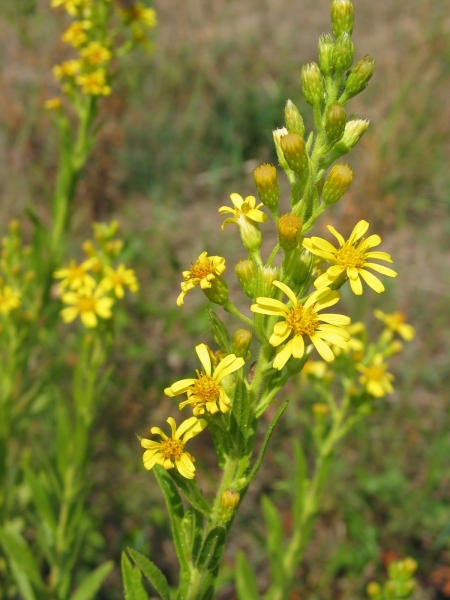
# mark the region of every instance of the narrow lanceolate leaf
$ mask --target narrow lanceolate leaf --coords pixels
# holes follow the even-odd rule
[[[235,391],[232,409],[230,415],[230,431],[233,442],[239,454],[246,454],[247,450],[247,440],[249,435],[250,423],[252,418],[249,403],[249,397],[246,384],[242,379],[238,379]]]
[[[121,566],[125,600],[148,600],[148,596],[143,585],[141,571],[137,566],[132,565],[132,564],[124,552],[122,552]]]
[[[54,510],[46,488],[42,481],[37,477],[31,469],[26,469],[25,474],[27,483],[30,487],[32,494],[32,498],[41,521],[47,526],[49,531],[53,534],[56,530],[57,526]]]
[[[186,545],[184,537],[182,534],[182,522],[184,515],[184,508],[180,496],[172,479],[165,469],[158,465],[156,465],[153,470],[164,496],[171,523],[172,532],[172,536],[180,565],[183,573],[185,574],[189,572],[190,552],[190,548]]]
[[[235,573],[236,587],[238,598],[240,600],[259,600],[257,585],[254,573],[245,555],[242,551],[239,551],[237,557]]]
[[[283,561],[283,527],[282,522],[275,506],[267,496],[263,496],[262,501],[262,508],[267,530],[266,537],[266,543],[267,551],[272,577],[272,581],[282,586],[285,578],[282,567]]]
[[[128,548],[128,552],[135,563],[156,590],[162,600],[170,600],[170,591],[169,586],[165,577],[161,571],[153,562],[137,551],[130,548]]]
[[[232,350],[230,338],[229,334],[225,326],[219,317],[211,310],[207,308],[210,324],[211,330],[215,341],[219,346],[229,354],[231,354]]]
[[[34,555],[26,542],[19,533],[6,525],[0,529],[0,543],[4,551],[11,563],[15,563],[13,570],[17,584],[31,589],[29,583],[38,591],[45,592],[46,587],[43,581]],[[35,597],[27,592],[29,598]]]
[[[91,600],[95,598],[104,580],[114,567],[113,561],[109,561],[104,563],[98,567],[85,578],[75,592],[70,596],[70,600]]]
[[[203,543],[195,566],[200,570],[204,569],[212,572],[219,564],[222,554],[225,542],[226,533],[225,528],[219,526],[211,530],[206,537]]]
[[[211,508],[201,492],[195,479],[189,480],[173,469],[167,472],[168,473],[184,496],[195,509],[201,512],[204,516],[209,517],[211,512]]]

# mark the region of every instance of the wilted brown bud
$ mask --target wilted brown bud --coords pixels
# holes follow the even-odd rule
[[[353,179],[353,172],[348,165],[338,164],[332,168],[326,180],[322,192],[323,201],[328,205],[332,204],[338,201],[349,187]]]
[[[285,214],[278,220],[278,224],[279,243],[281,248],[286,251],[290,251],[297,247],[298,247],[302,229],[302,220],[294,214]]]

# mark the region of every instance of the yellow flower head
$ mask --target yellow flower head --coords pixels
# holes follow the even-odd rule
[[[318,361],[308,360],[301,371],[301,377],[304,381],[309,376],[310,376],[316,379],[332,379],[333,373],[328,367],[327,363],[322,361]]]
[[[187,479],[193,479],[195,476],[195,468],[194,464],[195,460],[189,453],[185,451],[184,446],[189,440],[203,431],[207,425],[205,420],[192,417],[184,421],[177,429],[175,420],[170,416],[167,420],[171,428],[171,435],[170,439],[159,427],[151,427],[151,433],[160,435],[163,441],[161,442],[145,439],[140,440],[142,447],[147,449],[143,455],[143,461],[145,469],[150,470],[157,464],[168,470],[176,467],[180,474]]]
[[[84,288],[91,289],[95,287],[96,283],[93,277],[88,272],[92,267],[93,263],[93,259],[89,259],[78,265],[75,260],[71,260],[68,267],[59,270],[54,273],[54,277],[62,280],[59,285],[62,290],[67,287],[72,290],[78,290]]]
[[[231,402],[224,388],[220,383],[225,377],[242,367],[245,363],[244,359],[231,354],[222,359],[212,373],[211,359],[208,347],[204,344],[200,344],[196,347],[196,351],[205,372],[197,371],[197,379],[187,379],[178,381],[163,391],[167,396],[172,397],[182,394],[187,393],[188,399],[179,404],[180,411],[185,405],[191,405],[193,409],[193,415],[199,415],[204,414],[205,410],[211,414],[216,414],[219,410],[223,413],[228,412],[231,408]]]
[[[86,31],[92,28],[92,22],[88,20],[84,20],[82,21],[74,21],[63,34],[61,40],[69,44],[76,48],[81,46],[87,41],[88,37]]]
[[[405,322],[406,316],[403,312],[397,311],[391,314],[387,314],[377,309],[374,313],[375,317],[383,322],[387,327],[389,331],[393,333],[397,333],[406,341],[411,341],[415,335],[415,331],[413,327]]]
[[[60,97],[56,97],[46,100],[44,104],[44,108],[48,110],[56,110],[60,108],[61,108],[62,104]]]
[[[133,7],[125,8],[120,11],[122,16],[124,20],[132,22],[132,21],[141,23],[148,28],[152,28],[156,27],[157,23],[156,12],[154,9],[146,7],[146,6],[139,2],[137,2]]]
[[[365,366],[361,364],[356,365],[357,370],[363,373],[360,378],[360,382],[365,388],[368,393],[377,398],[380,398],[394,391],[391,382],[395,377],[391,374],[386,372],[388,365],[383,362],[383,357],[381,354],[377,354],[369,366]]]
[[[111,58],[111,52],[106,48],[96,41],[92,41],[84,48],[80,51],[80,55],[85,59],[92,65],[97,66],[108,62]]]
[[[335,248],[330,242],[318,237],[307,238],[303,242],[303,246],[311,253],[321,257],[333,265],[313,283],[317,289],[329,286],[342,276],[349,278],[351,289],[357,295],[361,295],[363,290],[360,276],[377,293],[383,292],[385,288],[379,279],[366,269],[370,268],[377,272],[390,277],[396,277],[397,273],[391,269],[375,263],[368,263],[367,259],[381,260],[392,263],[391,257],[388,253],[379,251],[372,252],[368,250],[381,244],[381,238],[377,235],[372,235],[367,238],[363,237],[369,226],[368,222],[361,220],[356,225],[347,241],[329,224],[328,229],[337,239],[339,243],[339,248]]]
[[[257,223],[264,223],[268,218],[266,214],[259,210],[263,204],[261,203],[256,206],[256,200],[254,196],[248,196],[244,199],[238,193],[232,193],[230,197],[235,208],[234,209],[227,206],[223,206],[217,210],[221,215],[232,214],[234,218],[227,218],[222,225],[222,231],[227,224],[234,224],[241,226],[248,219]]]
[[[184,298],[187,293],[199,284],[202,290],[212,288],[212,282],[216,277],[221,275],[226,269],[225,262],[225,258],[218,256],[212,256],[208,257],[205,250],[199,257],[196,262],[191,265],[191,269],[182,273],[185,281],[181,283],[181,289],[182,291],[177,300],[177,305],[180,306],[184,304]]]
[[[13,310],[19,307],[21,303],[21,292],[14,290],[9,286],[5,286],[0,289],[0,313],[5,314],[9,314]]]
[[[62,295],[62,301],[66,304],[71,305],[61,310],[61,315],[64,322],[69,323],[75,320],[77,316],[80,316],[81,320],[86,327],[91,328],[95,328],[98,323],[97,317],[104,319],[109,319],[112,315],[111,309],[114,302],[112,298],[103,296],[104,292],[99,285],[95,290],[86,287],[75,292],[67,292]]]
[[[124,287],[128,287],[132,293],[136,293],[139,289],[139,285],[134,271],[126,268],[122,263],[115,269],[108,266],[105,267],[105,276],[100,285],[104,291],[108,291],[113,290],[117,298],[124,298]]]
[[[78,72],[80,71],[81,65],[79,60],[70,60],[64,62],[59,65],[55,65],[53,68],[53,72],[54,76],[57,80],[61,80],[64,76],[70,78],[75,77]]]
[[[308,336],[323,359],[329,362],[334,360],[334,355],[326,341],[345,349],[350,335],[343,327],[351,322],[349,317],[337,314],[330,314],[318,315],[319,311],[336,304],[340,297],[338,292],[327,288],[318,290],[309,296],[304,304],[299,303],[294,292],[287,285],[275,280],[273,284],[284,292],[291,302],[292,308],[273,298],[259,297],[251,307],[252,312],[263,314],[282,317],[283,321],[276,323],[269,342],[273,346],[277,347],[293,336],[278,353],[273,362],[273,367],[280,370],[284,367],[291,356],[297,359],[302,359],[305,349],[304,336]]]
[[[63,5],[67,12],[72,16],[77,16],[81,10],[88,10],[91,6],[91,0],[51,0],[51,7],[56,8]]]
[[[350,336],[347,342],[347,349],[342,349],[339,347],[332,344],[331,346],[334,354],[336,357],[342,353],[347,354],[353,353],[353,360],[358,361],[362,359],[362,355],[364,348],[364,342],[360,338],[356,336],[365,332],[365,327],[364,323],[360,322],[356,322],[344,327],[348,332]]]
[[[105,69],[100,68],[92,72],[78,75],[75,82],[82,88],[82,93],[86,95],[99,96],[99,95],[108,96],[111,92],[111,87],[106,84],[106,77],[107,75]]]

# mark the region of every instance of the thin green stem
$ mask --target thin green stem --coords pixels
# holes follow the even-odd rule
[[[225,310],[240,320],[248,325],[249,325],[253,330],[254,326],[253,320],[252,320],[241,313],[237,308],[232,301],[228,299],[224,304],[223,306],[224,310]]]

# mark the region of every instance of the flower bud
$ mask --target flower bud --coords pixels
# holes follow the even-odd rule
[[[9,231],[12,233],[18,233],[20,230],[20,224],[18,220],[16,219],[12,219],[8,224]]]
[[[323,34],[319,39],[318,54],[319,52],[319,62],[321,70],[326,76],[332,74],[333,70],[334,60],[333,62],[334,52],[334,43],[332,37],[328,34]]]
[[[288,99],[285,108],[285,119],[286,127],[289,133],[294,133],[298,134],[302,137],[304,136],[305,130],[303,119],[300,113],[295,105],[292,101]]]
[[[221,507],[226,510],[230,510],[234,511],[237,507],[239,503],[240,499],[240,495],[238,491],[228,489],[223,492],[221,499]]]
[[[327,404],[323,403],[314,403],[312,407],[313,414],[318,418],[322,418],[326,416],[329,412],[329,408]]]
[[[273,131],[273,137],[277,154],[279,165],[285,170],[289,170],[289,166],[284,156],[283,151],[281,147],[281,138],[289,133],[287,129],[284,126],[283,128],[279,128]]]
[[[337,39],[341,34],[345,32],[351,35],[353,31],[354,21],[354,11],[352,3],[350,0],[332,0],[331,10],[332,32]]]
[[[216,275],[214,279],[211,282],[211,287],[203,289],[203,291],[207,298],[212,302],[220,305],[224,305],[228,299],[229,293],[228,286],[226,282],[220,275]]]
[[[333,63],[336,71],[342,72],[348,70],[353,63],[354,57],[354,45],[349,34],[346,31],[339,36],[337,40],[334,53],[334,59]]]
[[[258,194],[263,204],[268,207],[272,211],[277,211],[279,198],[279,190],[277,178],[277,172],[275,167],[269,164],[263,164],[255,169],[253,172],[254,181],[258,191]]]
[[[356,145],[369,126],[370,121],[366,119],[354,119],[346,123],[344,133],[342,137],[335,146],[335,151],[339,152],[340,155],[347,153]]]
[[[285,158],[288,164],[290,169],[300,176],[307,174],[309,159],[305,143],[302,137],[298,134],[293,133],[286,135],[281,138],[281,147]]]
[[[350,98],[360,93],[368,84],[375,70],[375,60],[367,55],[357,63],[347,77],[345,84],[345,88],[347,97]]]
[[[302,85],[303,94],[308,103],[313,106],[322,105],[324,98],[324,85],[321,72],[317,64],[313,62],[303,65],[301,73]]]
[[[322,194],[325,203],[328,205],[336,203],[343,195],[352,182],[354,173],[349,167],[348,165],[340,164],[336,164],[331,170],[325,182]]]
[[[290,251],[297,247],[298,247],[302,229],[302,220],[294,214],[286,214],[281,216],[277,223],[278,228],[279,242],[281,248],[285,251]]]
[[[261,271],[261,275],[264,289],[261,291],[261,295],[271,297],[275,289],[273,286],[273,282],[277,279],[279,273],[277,267],[263,267]]]
[[[252,334],[250,330],[244,329],[238,329],[235,333],[233,339],[233,347],[232,345],[233,352],[237,357],[241,357],[247,360],[250,345],[252,340]]]
[[[245,294],[249,297],[253,299],[255,296],[255,289],[256,285],[255,276],[255,269],[252,261],[248,260],[240,260],[235,266],[235,271],[240,284]]]
[[[325,130],[327,135],[327,139],[329,143],[337,142],[343,135],[345,130],[346,120],[346,112],[344,108],[338,104],[334,104],[329,107],[326,114]]]
[[[96,250],[94,245],[92,241],[91,240],[87,240],[83,242],[82,247],[82,248],[86,255],[92,257],[96,255]]]
[[[261,232],[257,223],[249,219],[244,215],[240,215],[237,221],[242,242],[245,248],[250,252],[254,250],[258,250],[261,246],[262,242],[262,237]]]
[[[370,582],[367,586],[366,590],[369,597],[374,598],[376,598],[381,593],[381,589],[380,585],[376,582]]]
[[[409,574],[412,575],[416,570],[418,566],[418,564],[413,558],[409,557],[407,557],[403,562],[405,571]]]

